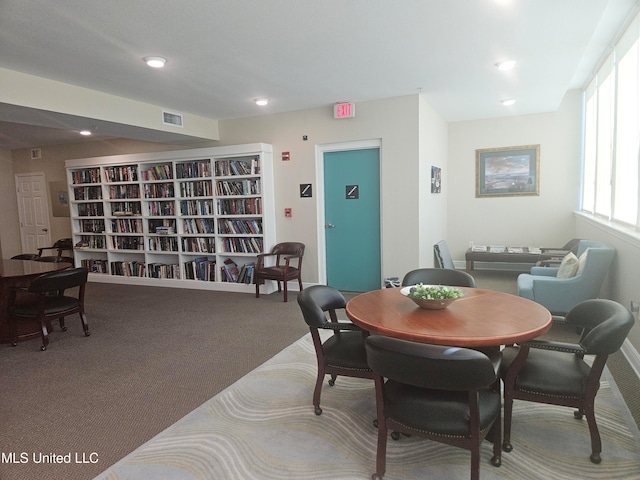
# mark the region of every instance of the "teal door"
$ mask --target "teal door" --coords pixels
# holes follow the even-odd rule
[[[380,185],[379,148],[324,153],[325,232],[327,284],[335,288],[346,291],[363,292],[381,288],[380,217]]]

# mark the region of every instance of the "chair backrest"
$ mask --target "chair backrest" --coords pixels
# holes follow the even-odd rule
[[[443,390],[469,391],[484,388],[494,383],[498,377],[498,373],[492,362],[484,353],[471,349],[416,343],[384,336],[370,335],[366,340],[367,360],[371,369],[380,375],[398,382],[424,388]]]
[[[453,261],[446,242],[447,241],[441,240],[434,245],[434,254],[435,266],[441,268],[451,269],[455,269]]]
[[[580,303],[569,312],[564,320],[566,324],[579,326],[585,328],[580,342],[587,354],[598,355],[611,355],[619,350],[634,324],[635,320],[630,311],[622,305],[614,301],[606,299],[591,299]]]
[[[595,242],[587,240],[580,240],[577,255],[579,257],[586,252],[586,258],[581,273],[574,278],[579,279],[581,284],[580,289],[584,291],[590,298],[597,298],[612,261],[615,255],[615,249],[610,245],[599,242]]]
[[[441,268],[424,268],[410,271],[404,277],[402,281],[402,286],[415,285],[421,283],[435,285],[444,285],[466,287],[476,287],[475,279],[469,274],[461,270],[457,270]]]
[[[83,267],[77,268],[69,269],[46,273],[39,276],[31,283],[28,289],[31,292],[41,293],[58,291],[79,286],[86,284],[88,276],[88,269]]]
[[[309,327],[320,328],[328,321],[325,312],[330,312],[330,315],[335,315],[335,309],[342,309],[346,307],[346,300],[339,291],[332,287],[321,285],[314,285],[303,290],[297,295],[297,300],[302,312],[305,321]]]
[[[298,242],[283,242],[275,245],[272,250],[272,253],[276,254],[285,255],[294,255],[302,257],[304,253],[305,248],[305,244]]]

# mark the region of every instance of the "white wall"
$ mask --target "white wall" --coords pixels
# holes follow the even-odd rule
[[[219,122],[220,137],[224,144],[238,144],[258,141],[272,144],[274,149],[274,176],[276,180],[276,220],[278,241],[296,240],[306,243],[304,281],[318,282],[317,206],[314,199],[299,198],[299,184],[312,183],[315,192],[318,187],[315,176],[315,146],[320,145],[361,140],[381,139],[382,276],[401,276],[410,270],[424,265],[421,252],[426,244],[420,239],[425,229],[419,222],[428,220],[432,223],[425,211],[429,206],[419,192],[425,180],[420,168],[426,164],[446,165],[446,123],[417,95],[357,103],[356,118],[335,120],[331,106],[289,113],[224,121]],[[434,132],[429,132],[424,150],[420,148],[421,136],[432,125],[436,127]],[[293,218],[285,218],[283,212],[285,207],[293,208]],[[290,152],[291,160],[282,162],[280,154],[285,151]],[[421,119],[428,123],[424,128],[418,126]],[[308,135],[308,141],[303,141],[303,135]],[[439,230],[445,230],[442,220]]]
[[[449,127],[449,158],[448,171],[444,183],[448,198],[448,245],[455,261],[462,261],[469,243],[523,246],[558,246],[575,237],[575,221],[572,213],[579,205],[581,150],[581,123],[582,115],[581,92],[574,90],[568,92],[558,110],[550,113],[451,123]],[[475,198],[476,165],[475,150],[479,149],[525,145],[540,144],[540,196]]]

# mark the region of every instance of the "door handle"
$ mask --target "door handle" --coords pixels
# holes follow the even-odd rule
[[[42,231],[44,232],[48,232],[48,229],[47,228],[43,228]]]
[[[326,223],[325,226],[327,228],[335,228],[335,225],[330,223]]]

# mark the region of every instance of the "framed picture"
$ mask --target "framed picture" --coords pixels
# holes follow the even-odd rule
[[[481,149],[476,150],[476,197],[508,196],[539,195],[539,159],[540,145],[527,145],[522,146]]]
[[[441,168],[433,166],[431,168],[431,193],[441,193]]]
[[[50,192],[52,203],[52,212],[54,217],[69,217],[70,213],[68,197],[67,183],[63,181],[64,182],[50,182]]]

